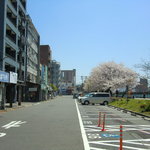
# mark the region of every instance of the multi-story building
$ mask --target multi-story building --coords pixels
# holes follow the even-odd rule
[[[61,77],[60,63],[55,60],[52,60],[51,63],[51,83],[57,87],[59,90]]]
[[[141,93],[142,93],[148,92],[148,80],[143,78],[140,78],[140,81],[138,85],[136,86],[135,91]]]
[[[41,99],[43,100],[47,100],[48,98],[49,87],[48,84],[48,76],[47,78],[48,72],[48,67],[45,65],[40,64],[42,65],[40,65],[41,71]]]
[[[18,73],[18,80],[17,84],[15,83],[9,83],[5,84],[6,90],[6,95],[5,95],[8,102],[12,102],[16,100],[18,94],[19,98],[19,103],[22,97],[22,96],[21,92],[24,86],[25,73],[26,55],[26,47],[25,43],[26,29],[26,0],[0,0],[0,70],[2,70],[8,72],[13,72]]]
[[[76,83],[76,69],[72,69],[74,70],[61,70],[61,83],[60,90],[62,93],[63,94],[72,94],[73,90],[75,89]]]
[[[42,69],[41,76],[42,76],[41,83],[41,89],[42,93],[41,93],[43,98],[46,100],[48,97],[49,93],[51,90],[50,84],[51,82],[51,73],[50,75],[51,71],[51,57],[52,53],[49,45],[40,45],[40,55],[41,71]]]
[[[40,95],[39,96],[40,92],[40,38],[39,34],[36,29],[29,15],[28,14],[26,18],[27,24],[27,43],[26,45],[27,49],[26,54],[27,52],[26,75],[26,100],[29,101],[39,101]]]

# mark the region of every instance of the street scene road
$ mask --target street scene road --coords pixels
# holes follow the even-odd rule
[[[118,0],[77,0],[73,1],[67,0],[51,0],[47,1],[27,0],[0,0],[0,150],[150,150],[150,53],[149,49],[150,45],[150,8],[150,0],[126,0],[122,1]]]
[[[27,107],[21,108],[6,112],[0,112],[0,150],[28,150],[93,150],[116,150],[120,149],[120,124],[123,128],[123,150],[150,150],[150,122],[140,117],[130,115],[109,107],[101,105],[82,105],[70,96],[60,96],[54,99],[44,102],[36,103]],[[103,127],[103,122],[105,119],[105,124]]]

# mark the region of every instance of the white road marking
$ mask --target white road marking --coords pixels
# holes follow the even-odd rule
[[[0,133],[0,137],[4,137],[6,134],[7,133]]]
[[[122,125],[125,127],[149,127],[150,129],[150,125]],[[120,125],[108,125],[108,127],[116,127],[114,126],[120,127]]]
[[[146,144],[144,143],[145,144],[141,143],[141,141],[136,141],[138,142],[133,141],[135,142],[131,141],[126,141],[125,143],[136,145],[141,145],[150,146],[150,144]]]
[[[107,150],[105,149],[97,148],[91,147],[90,146],[90,150]]]
[[[92,125],[93,124],[92,121],[83,121],[84,124]]]
[[[145,131],[150,131],[150,126],[148,125],[123,125],[124,129],[123,127],[123,131],[139,131],[139,132],[143,131],[148,134],[150,133]],[[84,125],[86,133],[87,132],[100,132],[101,131],[101,127],[97,127],[96,125]],[[112,131],[110,132],[114,131],[112,132],[118,132],[120,128],[119,129],[119,125],[115,125],[111,126],[107,125],[109,126],[106,125],[105,127],[106,131]]]
[[[81,116],[84,118],[88,118],[90,116]]]
[[[119,143],[119,140],[113,140],[109,141],[92,141],[88,143],[93,144],[108,146],[115,147],[119,147],[119,144],[115,145],[117,144],[111,144],[114,143]],[[130,145],[130,143],[138,145],[146,146],[150,146],[150,144],[146,144],[143,142],[150,142],[150,139],[140,139],[136,140],[123,140],[123,143],[129,143]],[[133,150],[139,150],[139,148],[132,147],[128,146],[123,146],[123,148],[127,148]],[[140,150],[148,150],[146,149],[140,148]],[[142,141],[142,145],[141,143]]]
[[[113,114],[104,113],[100,112],[103,114],[106,114],[108,116],[123,116],[125,119],[125,117],[129,117],[129,115],[127,115],[121,114],[123,115]],[[85,113],[88,114],[90,116],[94,116],[92,115],[97,116],[99,116],[98,112],[97,114],[92,113],[94,114],[90,113]],[[133,118],[133,117],[132,116],[132,118]]]
[[[145,133],[147,130],[150,131],[150,126],[148,125],[123,125],[123,131],[141,131],[146,130]],[[86,132],[95,132],[100,131],[101,128],[94,125],[84,125]],[[106,125],[105,128],[107,131],[119,131],[119,125],[114,125],[112,126]]]
[[[107,116],[106,120],[124,120],[126,118],[108,118]],[[127,118],[127,120],[141,120],[141,118]],[[88,119],[93,120],[98,120],[98,117],[94,118],[89,118],[91,117],[87,118],[83,118],[84,120]]]
[[[7,129],[8,129],[12,127],[20,127],[20,125],[26,123],[26,121],[22,122],[23,121],[13,121],[1,127]]]
[[[100,139],[102,137],[98,134],[93,134],[89,133],[88,135],[87,133],[88,139]]]
[[[84,129],[83,123],[81,117],[77,103],[77,101],[75,101],[77,111],[80,125],[81,132],[84,145],[84,149],[86,150],[90,150],[89,144],[88,141],[85,130]]]
[[[150,134],[150,132],[145,132],[147,131],[140,130],[140,132],[148,134]]]

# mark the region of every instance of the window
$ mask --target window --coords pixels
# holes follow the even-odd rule
[[[109,94],[95,94],[94,98],[95,97],[109,97]]]

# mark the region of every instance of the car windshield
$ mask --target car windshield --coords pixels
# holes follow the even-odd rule
[[[88,97],[92,94],[85,94],[84,97]]]

